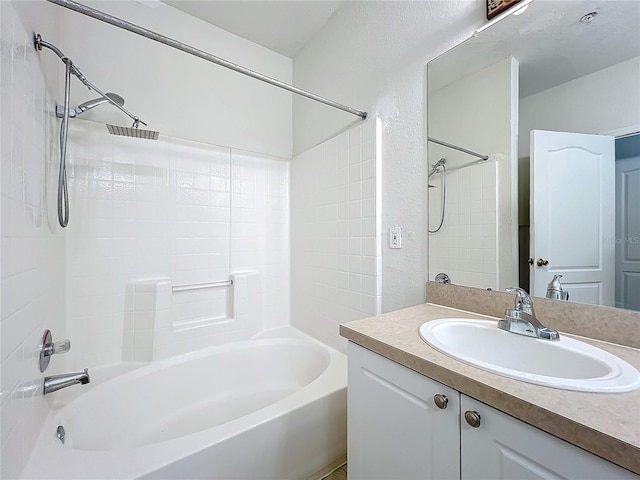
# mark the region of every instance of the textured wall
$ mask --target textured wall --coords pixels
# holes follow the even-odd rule
[[[473,30],[484,22],[485,3],[481,1],[388,2],[345,2],[321,32],[301,52],[294,60],[294,82],[298,86],[380,116],[383,124],[382,207],[382,311],[389,311],[423,302],[427,265],[425,145],[425,66],[428,61],[472,34]],[[301,152],[318,143],[353,122],[355,117],[303,99],[294,98],[294,152]],[[405,237],[402,250],[389,250],[388,245],[389,226],[404,225]]]

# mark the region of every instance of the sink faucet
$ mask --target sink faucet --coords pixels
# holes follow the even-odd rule
[[[557,331],[543,326],[536,318],[531,297],[527,292],[518,287],[506,288],[507,293],[516,293],[514,309],[507,309],[505,312],[505,318],[498,321],[498,327],[509,332],[548,340],[559,340],[560,337]]]
[[[86,384],[90,382],[90,379],[88,369],[85,368],[83,372],[81,372],[66,374],[56,375],[45,377],[44,384],[43,393],[46,394],[77,384]]]

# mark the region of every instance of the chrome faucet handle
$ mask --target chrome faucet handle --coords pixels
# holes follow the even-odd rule
[[[506,288],[506,292],[515,294],[516,296],[514,304],[514,308],[519,311],[520,311],[534,315],[533,310],[533,302],[530,295],[523,289],[519,287],[510,287]]]
[[[57,341],[53,343],[51,347],[53,355],[54,354],[60,354],[69,352],[71,347],[71,343],[69,339],[65,339],[63,340]]]
[[[40,347],[39,364],[41,372],[44,372],[48,366],[52,355],[66,353],[71,349],[71,342],[67,339],[55,342],[52,341],[52,335],[49,329],[46,329],[43,335]]]

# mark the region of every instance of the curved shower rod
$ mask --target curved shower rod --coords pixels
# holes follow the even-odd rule
[[[92,8],[70,0],[47,0],[47,1],[112,25],[166,45],[245,75],[327,105],[366,119],[368,113],[344,105],[288,84],[276,79],[226,60],[168,37]]]

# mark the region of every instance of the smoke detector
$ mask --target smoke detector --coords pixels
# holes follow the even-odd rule
[[[593,20],[594,20],[597,15],[597,12],[593,11],[584,15],[581,17],[580,22],[585,23],[589,23]]]

